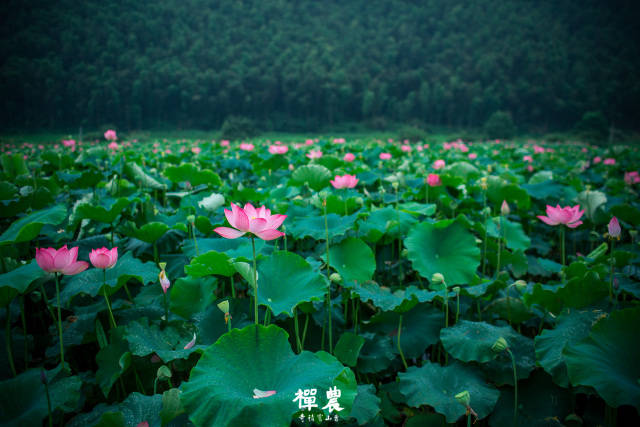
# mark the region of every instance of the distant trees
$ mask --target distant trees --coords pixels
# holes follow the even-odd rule
[[[419,122],[440,125],[481,126],[497,111],[510,111],[517,126],[569,127],[590,111],[601,111],[619,127],[636,127],[640,123],[638,70],[640,66],[640,3],[628,1],[604,2],[595,0],[550,2],[434,0],[429,1],[339,0],[258,1],[140,0],[104,4],[96,0],[24,3],[12,0],[0,3],[4,23],[0,28],[0,126],[40,127],[99,126],[104,123],[117,123],[124,128],[154,127],[160,125],[219,128],[228,116],[249,117],[257,124],[273,128],[294,127],[298,129],[347,121],[365,121],[379,125],[388,121]]]

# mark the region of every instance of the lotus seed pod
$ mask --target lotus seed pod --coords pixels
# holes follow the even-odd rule
[[[440,273],[434,273],[432,276],[431,281],[434,283],[444,283],[445,280],[443,275]]]
[[[217,307],[224,313],[229,313],[229,303],[228,299],[217,304]]]
[[[157,379],[167,379],[172,377],[172,373],[170,369],[165,365],[163,365],[158,368],[157,373]]]
[[[499,353],[507,349],[508,348],[508,344],[505,338],[501,337],[496,340],[496,341],[492,346],[491,348],[494,352]]]
[[[454,293],[459,294],[461,290],[462,289],[458,286],[453,287],[452,289]]]
[[[455,399],[461,404],[466,407],[469,406],[470,402],[470,393],[466,390],[464,391],[459,393],[455,395]]]
[[[193,223],[195,222],[195,216],[193,215],[188,215],[187,217],[187,221],[192,224]]]
[[[337,273],[332,273],[329,277],[332,282],[341,283],[342,281],[342,277]]]
[[[364,205],[364,199],[361,197],[357,197],[355,200],[357,204],[361,206]]]

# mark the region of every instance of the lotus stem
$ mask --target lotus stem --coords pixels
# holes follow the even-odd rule
[[[157,243],[155,240],[153,243],[153,251],[154,261],[156,264],[157,265],[159,264],[159,260],[157,247]]]
[[[255,242],[255,238],[252,234],[251,238],[253,258],[253,278],[254,284],[253,282],[254,288],[254,307],[255,325],[257,326],[259,322],[258,317],[258,295],[257,272],[256,261]]]
[[[566,263],[565,258],[565,230],[563,226],[560,230],[561,235],[560,239],[561,249],[561,256],[562,266],[564,269]]]
[[[9,361],[10,368],[13,376],[16,377],[17,375],[13,358],[11,336],[11,319],[10,304],[7,304],[6,309],[6,314],[7,318],[6,325],[6,339],[7,353]],[[26,335],[25,338],[26,341]]]
[[[511,350],[508,347],[506,350],[511,358],[513,371],[514,381],[514,406],[513,423],[514,427],[517,426],[517,417],[518,399],[518,395],[517,374],[516,367],[515,358]]]
[[[49,303],[47,295],[43,284],[41,282],[40,284],[40,288],[42,295],[44,301],[46,306],[47,307],[50,314],[54,323],[58,321],[57,320],[53,310],[50,304]]]
[[[609,295],[610,303],[613,304],[613,281],[614,277],[615,259],[613,254],[615,242],[612,238],[611,242],[610,259],[610,267],[611,271],[609,283]]]
[[[165,292],[167,291],[163,292],[163,298],[164,304],[165,318],[163,323],[166,325],[168,324],[169,313],[168,306],[167,293]]]
[[[286,226],[283,225],[284,239],[284,250],[285,252],[288,251],[287,241]]]
[[[193,223],[191,223],[190,226],[192,237],[193,239],[196,252],[196,256],[199,256],[199,252],[197,240],[195,233],[195,228]]]
[[[52,413],[51,402],[50,396],[48,388],[48,382],[46,378],[46,373],[43,371],[41,371],[41,378],[44,380],[42,381],[45,389],[45,393],[47,398],[47,403],[48,415],[49,427],[53,427]]]
[[[25,337],[24,344],[25,370],[25,372],[28,368],[29,360],[28,361],[29,356],[28,347],[27,330],[25,314],[25,302],[24,295],[20,295],[20,313],[23,331],[24,339]]]
[[[113,222],[111,222],[110,233],[111,246],[113,249],[114,245],[114,226]]]
[[[111,327],[112,329],[117,327],[112,311],[106,288],[106,269],[103,269],[103,291],[108,310],[110,318]]]
[[[236,296],[234,282],[234,278],[233,273],[230,277],[230,283],[232,298],[234,298],[235,300]]]
[[[408,366],[403,353],[401,346],[401,340],[402,320],[402,315],[400,315],[399,318],[398,330],[397,337],[397,347],[403,364],[406,372],[407,368],[408,370]]]
[[[329,280],[327,299],[328,321],[328,327],[329,349],[330,354],[333,354],[332,333],[332,318],[331,295],[331,281]],[[330,263],[329,239],[328,224],[326,204],[326,199],[327,198],[323,199],[324,221],[325,225],[326,245],[326,273],[327,279],[329,279]]]
[[[455,320],[456,324],[458,323],[460,307],[460,294],[459,290],[456,294],[456,315]]]
[[[57,271],[55,274],[56,293],[57,301],[58,324],[59,338],[60,344],[61,364],[64,370],[65,369],[64,356],[63,332],[62,330],[61,309],[60,295],[59,288],[59,279]]]
[[[299,354],[302,350],[302,345],[300,340],[299,329],[298,320],[297,307],[294,307],[293,311],[294,313],[294,326],[295,330],[296,342],[298,352]]]
[[[304,326],[303,328],[303,332],[301,342],[301,348],[304,349],[304,344],[306,337],[307,329],[309,321],[310,315],[311,314],[307,313]]]

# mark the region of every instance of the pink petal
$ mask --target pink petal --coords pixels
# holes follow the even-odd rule
[[[283,222],[287,217],[287,215],[276,214],[276,215],[269,216],[267,219],[267,224],[268,222],[267,228],[273,229],[277,229]]]
[[[257,218],[258,216],[258,214],[256,210],[250,203],[246,203],[244,207],[244,211],[248,218]]]
[[[249,219],[246,213],[243,209],[236,205],[232,203],[232,216],[233,222],[230,221],[230,224],[235,228],[244,232],[249,231]]]
[[[55,270],[61,271],[68,266],[74,261],[72,257],[70,252],[65,245],[57,251],[54,260],[54,266]],[[77,247],[76,252],[77,254]]]
[[[576,221],[578,222],[572,222],[574,223],[565,224],[570,228],[575,228],[582,224],[584,222],[580,221]]]
[[[109,255],[106,254],[101,252],[96,252],[98,253],[91,253],[90,256],[91,263],[97,268],[104,269],[110,267],[110,259]]]
[[[190,349],[195,345],[196,339],[196,335],[194,332],[193,338],[190,342],[185,345],[184,348],[186,350]]]
[[[280,237],[284,235],[284,233],[276,230],[274,229],[268,229],[255,233],[258,237],[264,240],[272,240]]]
[[[69,262],[76,262],[78,254],[78,247],[72,247],[69,252],[71,257],[71,261]],[[65,246],[66,248],[66,245]]]
[[[265,206],[264,205],[257,209],[257,217],[260,218],[267,218],[267,210]]]
[[[53,272],[54,268],[54,260],[48,249],[44,249],[36,248],[36,261],[39,266],[43,270],[47,272]]]
[[[539,215],[536,217],[538,218],[547,224],[550,225],[555,226],[553,225],[558,225],[558,222],[555,221],[545,216]]]
[[[250,220],[250,232],[254,233],[255,234],[263,230],[267,227],[268,224],[266,219],[262,218],[256,218]]]
[[[70,264],[62,270],[62,273],[66,275],[74,275],[79,273],[85,270],[89,267],[88,263],[84,261],[77,261],[75,262]]]
[[[111,249],[110,253],[111,261],[110,265],[112,266],[115,265],[118,259],[118,249],[119,248],[115,247]]]
[[[258,389],[254,389],[253,392],[254,393],[253,398],[256,399],[268,397],[273,395],[276,394],[276,390],[264,391]]]
[[[213,230],[220,235],[225,238],[232,239],[238,238],[246,233],[245,231],[242,231],[226,227],[218,227]]]

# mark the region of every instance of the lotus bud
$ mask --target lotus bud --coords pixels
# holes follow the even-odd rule
[[[229,313],[229,303],[228,299],[217,304],[217,306],[224,314]]]
[[[508,348],[508,344],[505,338],[501,337],[496,340],[496,341],[492,346],[491,348],[493,352],[499,353],[507,349]]]
[[[470,393],[466,390],[464,391],[459,393],[455,395],[455,399],[461,404],[466,407],[468,407],[470,403]]]
[[[523,293],[525,292],[527,285],[527,283],[523,280],[517,280],[513,285],[515,286],[518,291],[518,292]]]
[[[402,250],[401,253],[401,257],[407,257],[408,253],[408,251],[406,248]]]
[[[458,286],[456,286],[452,288],[453,292],[458,295],[460,294],[461,288]]]
[[[188,223],[193,224],[195,221],[195,216],[193,215],[188,215],[187,218]]]
[[[159,280],[164,293],[166,294],[167,291],[170,286],[170,282],[166,275],[166,273],[164,269],[163,268],[159,274]]]
[[[329,277],[331,281],[332,282],[341,283],[342,281],[342,277],[337,273],[332,273]]]
[[[165,262],[159,262],[158,266],[159,266],[161,270],[165,270],[166,268],[167,263]]]
[[[357,197],[355,200],[358,205],[363,206],[364,204],[364,199],[361,197]]]
[[[445,281],[444,276],[440,273],[434,273],[432,276],[431,280],[432,282],[437,284],[444,283]]]
[[[501,215],[504,216],[508,216],[510,213],[510,208],[506,200],[503,200],[501,207]]]
[[[172,373],[170,369],[165,365],[163,365],[158,368],[156,377],[160,380],[172,378]]]
[[[392,182],[392,187],[396,190],[398,189],[399,185],[400,184],[396,181]]]
[[[621,228],[617,219],[614,215],[608,225],[608,233],[611,239],[615,238],[620,241],[621,229]]]

